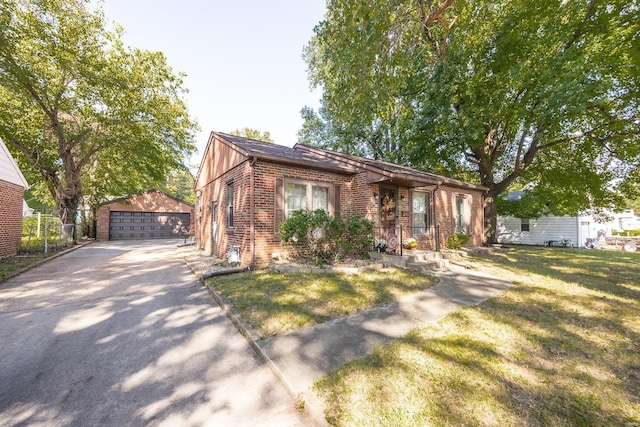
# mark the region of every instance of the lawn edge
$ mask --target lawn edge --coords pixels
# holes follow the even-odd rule
[[[1,279],[0,280],[0,287],[7,281],[15,277],[32,269],[48,262],[56,258],[83,247],[93,243],[93,241],[86,241],[88,242],[77,243],[73,246],[69,248],[59,252],[53,255],[21,269]]]

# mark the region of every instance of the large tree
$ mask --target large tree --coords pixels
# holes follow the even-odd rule
[[[190,120],[183,98],[182,76],[174,73],[161,53],[128,48],[123,45],[118,27],[112,29],[100,9],[92,10],[90,0],[0,0],[0,134],[21,163],[37,173],[55,201],[63,221],[71,223],[83,198],[93,204],[107,197],[128,194],[163,183],[169,171],[181,168],[188,155],[194,151],[195,124]]]
[[[497,208],[501,194],[513,187],[527,187],[527,215],[534,216],[543,213],[573,213],[594,205],[616,205],[624,202],[621,190],[634,187],[627,184],[639,166],[639,115],[640,9],[638,1],[484,0],[469,2],[449,0],[443,1],[399,0],[373,6],[368,1],[329,1],[327,18],[317,28],[306,52],[313,82],[323,85],[324,118],[334,124],[360,115],[386,125],[393,132],[400,154],[412,164],[453,176],[466,177],[473,173],[477,182],[489,188],[485,200],[485,240],[495,241]]]

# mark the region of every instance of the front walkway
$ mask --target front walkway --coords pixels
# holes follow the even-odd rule
[[[455,266],[430,272],[440,278],[440,282],[431,288],[401,297],[397,302],[358,313],[354,315],[262,340],[243,319],[238,316],[223,296],[209,286],[210,291],[230,318],[256,351],[271,367],[294,396],[304,402],[305,408],[319,425],[324,425],[324,402],[313,393],[311,388],[314,382],[343,364],[371,353],[375,347],[388,343],[405,335],[411,330],[435,322],[461,307],[478,304],[510,287],[512,283],[489,275]],[[197,276],[207,271],[206,260],[197,255],[197,250],[191,251],[184,249],[185,260]]]
[[[460,307],[478,304],[510,287],[512,283],[481,273],[455,267],[432,273],[440,278],[440,282],[432,288],[404,296],[396,303],[367,310],[351,316],[256,342],[257,344],[277,368],[279,374],[294,394],[300,395],[305,400],[307,409],[318,422],[324,422],[324,404],[311,390],[314,381],[324,376],[334,369],[350,361],[370,354],[375,347],[388,343],[405,335],[411,330],[437,321]]]

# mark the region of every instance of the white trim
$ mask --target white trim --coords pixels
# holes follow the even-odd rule
[[[0,153],[8,162],[11,170],[7,171],[0,171],[0,179],[22,186],[26,189],[31,188],[20,170],[15,160],[9,151],[7,147],[0,137]],[[3,159],[0,157],[0,165]],[[5,162],[4,162],[6,167],[6,160]]]
[[[306,200],[306,209],[311,212],[312,208],[312,192],[313,187],[322,187],[328,189],[328,207],[329,211],[327,213],[334,216],[335,208],[333,201],[334,193],[334,186],[330,183],[316,181],[285,178],[283,179],[284,195],[284,207],[285,218],[289,218],[288,203],[288,184],[304,185],[306,188],[305,194]]]

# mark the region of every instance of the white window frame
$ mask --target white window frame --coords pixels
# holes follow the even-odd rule
[[[291,179],[284,179],[284,202],[285,218],[289,218],[293,211],[290,211],[288,202],[289,200],[289,184],[302,185],[306,186],[305,194],[306,200],[306,211],[312,211],[313,205],[313,187],[322,187],[328,189],[328,196],[327,205],[329,215],[333,215],[334,210],[333,201],[333,185],[329,183]]]
[[[461,193],[457,193],[459,194],[455,194],[454,201],[454,224],[456,233],[464,233],[469,234],[470,230],[469,229],[471,222],[471,214],[469,210],[469,201],[468,199],[469,195]]]
[[[430,226],[431,217],[430,213],[431,197],[431,193],[427,191],[413,191],[411,199],[412,206],[411,207],[411,221],[412,233],[418,235],[423,234],[427,234]],[[413,205],[416,195],[423,195],[425,200],[424,212],[416,212]],[[415,226],[415,215],[423,215],[424,225],[420,226]],[[417,228],[422,228],[422,231],[416,231]]]

